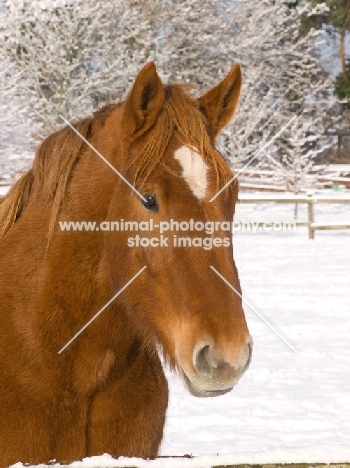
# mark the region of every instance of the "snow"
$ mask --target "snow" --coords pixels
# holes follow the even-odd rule
[[[116,460],[107,454],[101,456],[86,458],[80,461],[73,462],[69,465],[50,464],[49,466],[53,468],[63,466],[68,466],[72,468],[92,468],[123,467],[144,468],[186,468],[210,468],[214,466],[232,464],[264,464],[287,463],[329,463],[346,463],[350,458],[350,446],[344,447],[333,445],[313,446],[301,447],[293,448],[283,447],[265,450],[261,452],[250,452],[231,454],[217,455],[219,454],[204,455],[194,458],[171,458],[152,460],[144,460],[136,458],[121,458]],[[19,463],[11,466],[13,468],[22,468],[23,464]],[[49,465],[35,465],[40,468],[44,468]]]
[[[350,331],[349,311],[350,231],[316,232],[316,240],[308,240],[305,227],[294,232],[263,233],[237,232],[234,237],[234,250],[244,296],[297,350],[296,354],[257,317],[249,307],[245,307],[247,320],[254,340],[253,359],[250,368],[235,389],[228,394],[217,398],[197,399],[186,392],[178,378],[168,373],[170,385],[170,399],[164,436],[160,456],[195,455],[193,459],[172,458],[149,461],[132,459],[114,460],[107,455],[73,463],[72,467],[102,467],[113,466],[201,468],[232,463],[341,463],[350,461],[350,408],[349,385],[350,349],[348,342]],[[293,205],[270,204],[238,204],[235,221],[242,219],[292,219]],[[350,204],[336,205],[316,205],[316,219],[350,221]],[[306,207],[300,206],[300,217],[306,216]]]
[[[11,185],[26,171],[31,167],[33,162],[34,154],[29,152],[20,154],[5,154],[6,157],[2,157],[2,148],[0,148],[0,196],[5,194],[9,187]]]
[[[5,186],[7,185],[1,186],[0,184],[0,197],[6,195],[6,194],[9,190],[10,186]]]

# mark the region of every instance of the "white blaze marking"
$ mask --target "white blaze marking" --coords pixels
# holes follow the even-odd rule
[[[188,184],[194,195],[199,199],[201,199],[205,197],[207,186],[207,175],[208,167],[205,163],[202,157],[196,152],[185,146],[183,146],[175,151],[175,157],[180,163],[182,167],[183,171],[182,175]]]

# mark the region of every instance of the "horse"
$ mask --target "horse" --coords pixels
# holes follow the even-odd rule
[[[19,462],[37,464],[55,460],[65,462],[105,453],[115,456],[155,458],[162,440],[168,401],[168,387],[163,365],[179,374],[187,390],[196,397],[219,396],[231,390],[247,368],[251,358],[252,344],[240,297],[208,266],[213,266],[237,291],[241,291],[231,240],[225,244],[221,230],[212,249],[190,245],[178,247],[164,239],[161,246],[129,245],[131,230],[71,230],[61,228],[62,221],[95,221],[98,227],[107,220],[153,223],[153,232],[136,231],[150,240],[168,222],[232,222],[238,194],[238,181],[228,183],[233,176],[228,164],[215,145],[216,136],[228,124],[237,107],[242,79],[240,67],[237,63],[221,82],[199,97],[185,84],[162,84],[154,63],[150,61],[138,74],[126,98],[119,102],[109,103],[88,117],[60,129],[48,136],[37,149],[32,167],[16,182],[0,205],[0,467]],[[214,201],[209,201],[223,185],[228,185]],[[87,327],[88,321],[102,310],[101,314]]]

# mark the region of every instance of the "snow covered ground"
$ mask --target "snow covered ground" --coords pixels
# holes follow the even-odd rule
[[[349,460],[350,454],[350,447],[329,445],[316,446],[300,447],[293,448],[283,447],[268,450],[261,452],[248,452],[231,454],[215,455],[203,455],[193,458],[159,458],[156,460],[146,460],[134,458],[121,458],[117,460],[106,454],[96,457],[85,458],[84,460],[74,462],[69,465],[61,465],[53,463],[49,465],[50,468],[58,468],[62,466],[68,466],[74,468],[153,468],[218,468],[233,464],[237,465],[246,464],[250,465],[259,464],[275,464],[296,463],[314,463],[314,459],[321,459],[325,462],[329,463],[333,463],[335,459],[340,460]],[[12,465],[12,468],[24,468],[22,464]],[[36,468],[47,468],[48,465],[36,465]],[[342,465],[337,467],[333,465],[333,468],[344,468]]]
[[[308,240],[306,228],[301,228],[296,232],[260,233],[237,232],[234,237],[234,250],[244,295],[262,315],[298,350],[294,353],[249,307],[245,307],[247,320],[254,340],[253,361],[245,376],[231,393],[217,398],[196,399],[184,390],[178,378],[170,375],[170,400],[161,455],[206,455],[193,459],[170,459],[151,461],[113,461],[107,456],[75,463],[76,467],[101,466],[128,466],[209,468],[210,464],[296,462],[350,462],[350,299],[350,231],[316,232],[316,240]],[[241,205],[237,207],[236,220],[281,220],[292,219],[293,206],[289,205]],[[350,205],[320,205],[316,207],[315,221],[350,221]],[[305,207],[301,209],[301,217],[305,217]]]

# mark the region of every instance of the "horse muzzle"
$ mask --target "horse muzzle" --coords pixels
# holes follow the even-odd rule
[[[193,354],[193,369],[188,372],[179,364],[179,372],[185,387],[193,396],[200,397],[213,397],[222,395],[232,390],[247,369],[251,361],[253,344],[251,338],[242,353],[236,365],[227,362],[223,359],[216,356],[214,350],[207,344],[196,349]]]

